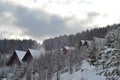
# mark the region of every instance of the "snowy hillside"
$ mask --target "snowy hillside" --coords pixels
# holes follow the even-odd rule
[[[89,62],[88,62],[85,60],[82,61],[81,69],[77,71],[74,71],[71,75],[70,72],[68,72],[61,74],[60,79],[61,80],[119,80],[120,73],[119,72],[119,63],[120,63],[117,59],[120,54],[119,53],[120,50],[119,49],[111,48],[107,48],[104,50],[99,52],[97,58],[98,56],[98,60],[96,61],[96,65],[94,66],[90,65]],[[56,80],[56,78],[55,76],[53,80]]]
[[[92,42],[91,40],[91,45],[85,46],[87,45],[81,45],[80,42],[73,46],[74,48],[67,51],[66,54],[61,53],[61,48],[53,50],[47,52],[43,55],[39,56],[39,58],[35,58],[30,61],[30,63],[21,63],[21,65],[13,65],[9,67],[7,68],[9,69],[3,68],[1,68],[0,71],[0,80],[41,80],[120,80],[120,33],[120,29],[116,30],[113,30],[107,33],[108,34],[104,37],[106,38],[95,38]],[[35,55],[37,52],[32,50],[32,51]],[[71,46],[69,46],[65,48],[67,49]]]
[[[96,75],[97,73],[96,68],[94,66],[90,65],[89,64],[87,61],[83,61],[82,64],[81,69],[80,70],[75,72],[72,74],[69,73],[69,72],[62,74],[61,75],[60,80],[105,80],[105,77],[103,76]],[[56,78],[52,79],[55,80],[56,80]]]

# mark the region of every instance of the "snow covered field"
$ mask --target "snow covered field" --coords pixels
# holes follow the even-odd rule
[[[83,63],[80,70],[75,72],[72,73],[74,74],[70,74],[69,72],[62,74],[61,73],[60,80],[105,80],[105,77],[103,76],[96,75],[97,73],[96,68],[93,66],[89,65],[89,63],[85,61],[81,62]],[[57,80],[55,78],[52,80]]]

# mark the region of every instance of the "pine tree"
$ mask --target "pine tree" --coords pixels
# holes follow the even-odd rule
[[[90,64],[95,65],[97,59],[96,58],[96,57],[98,50],[96,45],[94,41],[92,41],[90,48],[88,50],[88,55]]]
[[[119,74],[120,68],[119,70],[120,62],[119,60],[120,56],[120,50],[109,48],[105,50],[100,52],[99,57],[98,55],[99,59],[98,60],[100,67],[102,64],[103,68],[99,70],[103,70],[97,74],[102,75],[103,75],[107,78],[105,79],[110,79],[111,80],[112,78],[117,79],[119,76],[120,78],[120,72]]]

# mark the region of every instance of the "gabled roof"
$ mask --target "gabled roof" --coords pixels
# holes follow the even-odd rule
[[[86,43],[84,42],[87,41],[88,45],[91,45],[91,41],[87,40],[81,40],[82,44]]]
[[[33,49],[28,49],[30,52],[33,58],[39,57],[40,55],[44,53],[45,52]]]
[[[22,60],[26,53],[25,51],[15,50],[16,54],[17,55],[20,62],[22,62]]]
[[[64,46],[65,49],[70,50],[74,50],[75,48],[76,47],[72,47]]]

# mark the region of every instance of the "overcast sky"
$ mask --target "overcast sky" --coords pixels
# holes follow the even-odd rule
[[[0,37],[1,39],[5,38],[10,39],[35,39],[40,41],[40,42],[47,38],[56,36],[60,35],[69,34],[80,32],[84,30],[92,28],[97,26],[102,27],[108,24],[110,24],[119,23],[120,19],[120,12],[119,8],[120,8],[119,0],[0,0]]]

